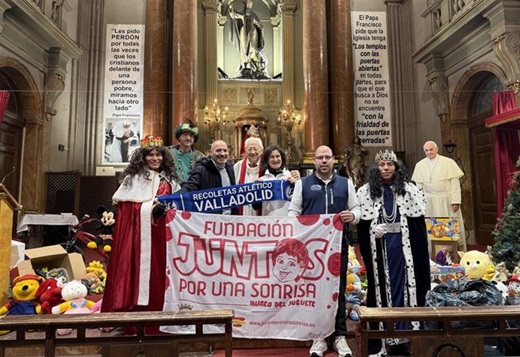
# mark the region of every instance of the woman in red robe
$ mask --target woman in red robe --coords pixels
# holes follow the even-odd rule
[[[157,203],[156,197],[170,194],[180,189],[176,179],[173,159],[166,147],[162,146],[162,139],[155,137],[147,137],[141,141],[141,148],[135,151],[128,167],[124,170],[125,177],[113,197],[118,206],[118,214],[115,225],[110,262],[108,266],[107,278],[101,312],[128,311],[162,311],[163,307],[166,278],[166,236],[165,207]]]

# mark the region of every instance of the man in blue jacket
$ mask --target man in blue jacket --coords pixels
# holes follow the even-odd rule
[[[354,186],[347,178],[338,175],[333,171],[334,159],[332,151],[328,146],[320,146],[315,151],[315,169],[314,173],[297,181],[289,208],[289,216],[317,214],[339,214],[343,222],[355,224],[359,222],[360,216],[360,210]],[[348,258],[348,243],[343,238],[341,253],[341,264],[338,306],[335,321],[335,331],[333,335],[333,347],[337,352],[339,357],[352,357],[352,352],[346,341],[346,312],[345,299],[346,277]],[[322,357],[329,348],[325,340],[314,340],[309,353],[313,357]]]

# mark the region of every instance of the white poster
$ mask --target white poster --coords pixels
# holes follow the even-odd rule
[[[107,24],[104,96],[104,129],[105,139],[103,143],[103,163],[127,163],[134,150],[139,147],[142,129],[143,103],[144,55],[144,25],[133,25]]]
[[[354,77],[354,106],[356,134],[365,146],[392,146],[392,142],[390,110],[390,92],[386,16],[386,12],[353,11],[352,16],[352,30]]]
[[[216,215],[178,211],[169,211],[175,214],[169,225],[172,233],[167,242],[167,283],[164,311],[219,309],[234,309],[233,337],[290,339],[299,340],[323,339],[333,333],[338,299],[341,250],[342,222],[338,215],[315,215],[292,218],[234,216]],[[161,331],[173,333],[194,333],[194,326],[164,326]],[[223,331],[223,326],[206,326],[206,332]]]

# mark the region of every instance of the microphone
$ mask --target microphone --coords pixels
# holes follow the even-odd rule
[[[5,175],[0,183],[0,185],[3,185],[7,177],[9,177],[15,170],[15,166],[13,166],[12,170],[6,175]]]

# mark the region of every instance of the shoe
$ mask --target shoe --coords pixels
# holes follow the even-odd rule
[[[324,353],[328,350],[328,346],[325,340],[313,340],[313,343],[311,347],[309,352],[311,357],[323,357]]]
[[[337,336],[334,340],[333,345],[333,349],[338,352],[338,357],[352,357],[352,352],[348,345],[344,336]]]

